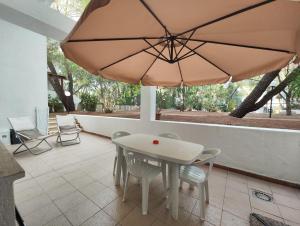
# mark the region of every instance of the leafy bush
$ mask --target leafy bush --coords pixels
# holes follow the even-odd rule
[[[97,103],[98,103],[98,99],[96,95],[92,95],[87,93],[83,93],[83,95],[82,93],[80,97],[81,101],[80,104],[83,110],[95,112],[96,111]]]
[[[53,112],[62,112],[64,111],[64,107],[60,100],[59,101],[58,97],[51,97],[51,95],[48,95],[48,105],[50,113]]]

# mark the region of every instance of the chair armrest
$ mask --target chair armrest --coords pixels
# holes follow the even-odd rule
[[[33,139],[21,133],[16,131],[15,133],[19,136],[24,138],[28,140],[32,140]]]

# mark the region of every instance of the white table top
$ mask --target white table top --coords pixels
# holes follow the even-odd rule
[[[113,142],[118,145],[125,149],[129,150],[149,156],[155,158],[163,160],[180,164],[190,164],[197,159],[197,158],[202,152],[204,148],[203,145],[198,144],[185,141],[166,138],[151,135],[141,134],[134,134],[114,139]],[[159,144],[152,144],[153,140],[159,140]]]

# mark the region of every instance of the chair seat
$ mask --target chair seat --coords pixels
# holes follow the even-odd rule
[[[142,177],[150,179],[150,180],[154,178],[158,175],[159,175],[161,171],[161,167],[160,167],[150,164],[142,162],[143,163],[137,164],[135,164],[131,166],[131,170],[130,170],[133,176],[140,177]]]
[[[60,134],[61,133],[63,135],[71,135],[76,134],[81,132],[81,129],[76,127],[76,128],[69,129],[65,129],[61,130]]]
[[[189,183],[198,184],[203,183],[205,180],[205,171],[202,169],[198,167],[192,165],[190,166],[182,166],[180,169],[180,179]]]

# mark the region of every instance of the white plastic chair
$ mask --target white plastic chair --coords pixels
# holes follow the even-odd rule
[[[162,161],[158,161],[162,168],[163,178],[164,189],[167,190],[168,186],[166,171],[167,166],[166,162]],[[176,134],[172,133],[162,133],[157,136],[161,137],[168,138],[172,139],[181,140],[180,136]]]
[[[79,134],[80,134],[81,130],[76,124],[76,122],[74,116],[70,115],[56,115],[56,119],[58,130],[58,134],[56,142],[60,143],[61,145],[66,146],[75,144],[79,144],[81,142]],[[74,138],[65,140],[62,138],[63,136],[68,137],[72,136]]]
[[[204,217],[204,205],[205,199],[208,204],[209,202],[209,194],[208,181],[208,177],[212,169],[214,161],[217,155],[221,153],[221,149],[209,149],[204,151],[203,151],[198,160],[193,163],[192,165],[186,166],[182,166],[180,169],[180,187],[182,187],[182,182],[185,182],[198,187],[199,193],[200,217],[202,220]],[[198,167],[200,166],[207,163],[209,163],[209,168],[207,172],[205,172],[202,168]]]
[[[127,150],[123,150],[124,153],[127,165],[127,172],[125,182],[123,198],[123,203],[126,199],[126,195],[128,187],[128,183],[130,175],[131,175],[142,181],[142,214],[147,216],[148,208],[149,184],[155,177],[159,175],[162,170],[161,167],[150,164],[145,161],[145,156]]]
[[[116,131],[118,132],[114,132],[112,135],[112,140],[116,139],[117,138],[130,135],[130,133],[125,131]],[[114,159],[113,174],[114,177],[115,175],[115,173],[117,161],[117,149],[121,147],[116,146],[116,155]],[[124,174],[123,177],[125,178]]]

